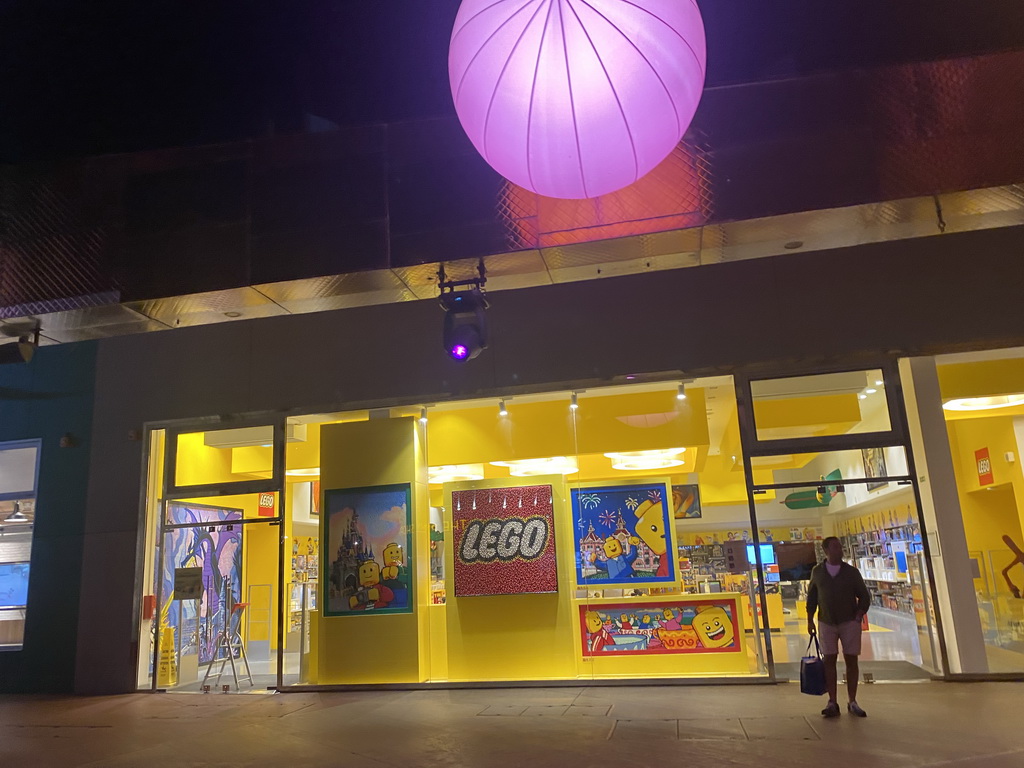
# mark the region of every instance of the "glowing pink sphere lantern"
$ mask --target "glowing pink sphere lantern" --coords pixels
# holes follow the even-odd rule
[[[471,141],[489,164],[510,181],[545,196],[574,199],[594,197],[628,186],[659,164],[681,140],[696,110],[703,89],[706,55],[704,28],[695,0],[463,0],[454,25],[449,54],[449,79],[458,116]]]

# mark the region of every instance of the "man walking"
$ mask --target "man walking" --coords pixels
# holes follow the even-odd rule
[[[828,718],[840,716],[840,710],[837,700],[837,660],[841,641],[846,666],[849,703],[848,712],[859,717],[866,717],[866,713],[856,701],[859,672],[858,657],[861,650],[861,622],[870,607],[870,595],[858,569],[843,561],[843,549],[840,540],[834,536],[828,536],[821,542],[827,559],[814,567],[811,573],[807,594],[808,633],[817,634],[814,617],[817,610],[820,618],[820,643],[824,658],[826,680],[829,702],[821,714]]]

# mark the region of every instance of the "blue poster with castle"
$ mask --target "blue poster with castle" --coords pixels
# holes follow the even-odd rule
[[[411,511],[410,484],[397,484],[362,488],[326,490],[324,494],[325,526],[323,562],[326,569],[324,581],[326,616],[408,613],[412,612]]]
[[[577,583],[596,586],[625,586],[645,583],[664,584],[677,582],[677,567],[672,544],[672,518],[669,489],[667,482],[652,482],[644,484],[613,485],[574,488],[571,492],[574,532]]]

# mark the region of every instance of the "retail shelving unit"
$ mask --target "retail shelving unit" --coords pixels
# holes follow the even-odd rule
[[[842,537],[845,550],[860,570],[871,593],[873,605],[902,613],[914,614],[914,604],[909,572],[900,570],[896,557],[898,551],[904,551],[908,557],[922,550],[919,524],[886,527],[882,529],[853,534]]]

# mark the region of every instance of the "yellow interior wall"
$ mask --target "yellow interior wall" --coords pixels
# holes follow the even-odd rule
[[[410,683],[425,680],[429,656],[429,550],[428,499],[419,431],[414,418],[404,418],[325,425],[321,431],[321,482],[323,491],[409,482],[412,486],[413,552],[414,582],[412,590],[415,608],[414,613],[325,617],[322,612],[326,607],[326,579],[321,579],[320,611],[312,619],[317,623],[318,665],[315,683],[323,684]],[[327,550],[327,510],[321,510],[321,570],[326,573],[332,559]]]
[[[430,415],[428,457],[431,466],[514,460],[542,457],[687,447],[707,446],[708,438],[703,389],[688,390],[687,401],[677,401],[674,392],[651,392],[590,398],[580,395],[580,407],[574,418],[566,400],[529,403],[508,403],[508,417],[501,417],[494,406],[436,411]]]
[[[941,395],[945,399],[954,399],[970,397],[984,397],[1024,392],[1024,358],[1009,358],[1005,359],[972,362],[938,366],[937,371]]]
[[[445,484],[444,489],[444,520],[445,540],[452,543],[444,549],[448,602],[443,608],[446,617],[448,677],[452,680],[498,680],[553,679],[572,677],[578,672],[574,645],[572,600],[574,567],[571,522],[566,485],[561,475]],[[454,554],[456,546],[451,512],[453,491],[489,488],[517,487],[524,485],[552,485],[559,592],[552,594],[504,595],[456,598],[454,584]]]
[[[176,484],[180,487],[234,482],[253,479],[253,476],[237,472],[233,465],[233,454],[239,449],[210,447],[204,444],[204,432],[180,434],[178,439],[175,474]],[[251,450],[271,452],[270,448],[262,449],[256,448]]]
[[[1024,476],[1011,416],[979,416],[963,418],[946,422],[954,459],[954,467],[968,548],[972,552],[983,552],[979,566],[984,571],[988,565],[988,553],[994,552],[996,565],[1010,561],[1013,555],[1000,538],[1007,534],[1020,546],[1024,547],[1023,522],[1024,513],[1019,500],[1024,499]],[[975,451],[985,447],[989,449],[994,484],[987,486],[980,486],[976,465]],[[988,585],[996,591],[1009,593],[1004,581],[997,572],[995,582]],[[1006,452],[1013,452],[1016,459],[1012,464],[1005,459]],[[975,587],[980,590],[984,587],[984,579],[975,579]]]
[[[800,426],[807,427],[806,434],[841,434],[846,432],[861,420],[860,403],[856,393],[810,396],[808,397],[768,399],[756,399],[753,403],[755,423],[758,430],[787,428]]]
[[[1022,479],[1019,453],[1014,432],[1012,418],[1001,416],[987,416],[947,422],[947,430],[951,438],[951,444],[955,441],[957,448],[955,452],[955,468],[959,487],[968,494],[983,489],[979,482],[976,466],[975,450],[988,447],[992,469],[994,486],[1017,482]],[[1008,462],[1004,456],[1008,452],[1014,453],[1015,462]]]

